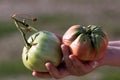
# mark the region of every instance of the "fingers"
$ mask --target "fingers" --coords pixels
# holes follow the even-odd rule
[[[37,72],[35,71],[31,74],[34,76],[42,78],[52,78],[59,79],[69,75],[69,73],[66,69],[64,66],[63,68],[64,64],[62,67],[56,68],[52,63],[48,62],[45,64],[45,65],[48,71],[49,72]]]
[[[56,69],[54,65],[50,63],[47,63],[45,64],[47,69],[48,69],[50,75],[55,78],[59,78],[60,77],[59,70],[58,72],[57,67]]]
[[[66,68],[60,67],[59,68],[59,69],[55,67],[52,63],[48,62],[47,64],[46,62],[46,68],[48,69],[49,73],[53,78],[58,79],[62,78],[70,74],[66,71]]]
[[[66,64],[67,70],[71,73],[69,74],[78,76],[81,72],[79,72],[81,68],[82,64],[80,64],[78,60],[77,60],[75,56],[73,58],[73,54],[72,56],[69,48],[69,47],[63,44],[61,47],[62,49],[64,60]]]
[[[56,36],[60,41],[62,44],[62,36],[61,36],[57,34],[55,34]]]
[[[78,60],[76,56],[72,55],[69,56],[69,57],[71,61],[76,68],[80,68],[79,67],[82,69],[85,69],[89,67],[92,69],[93,67],[93,69],[99,66],[99,62],[97,61],[89,61],[85,63],[81,62],[83,61]]]
[[[66,64],[67,68],[67,69],[72,75],[81,76],[86,74],[90,72],[95,68],[99,65],[98,64],[97,61],[86,62],[84,63],[81,61],[75,56],[71,54],[69,47],[63,44],[61,47],[62,49],[64,60]]]
[[[74,67],[74,68],[79,69],[84,69],[84,65],[76,56],[72,55],[69,56],[69,57]]]
[[[66,64],[62,64],[60,65],[56,68],[52,63],[48,62],[45,64],[46,68],[47,68],[48,72],[41,72],[43,73],[39,72],[35,72],[34,70],[33,75],[34,76],[36,76],[42,78],[53,78],[58,79],[62,78],[71,74],[74,75],[78,76],[85,75],[85,74],[90,72],[95,68],[98,66],[98,62],[96,61],[86,62],[84,63],[81,61],[75,56],[71,54],[70,49],[69,47],[63,44],[64,45],[61,45],[62,50],[64,59],[63,62],[64,63]]]
[[[76,56],[72,55],[69,56],[69,57],[72,63],[74,68],[73,69],[74,75],[79,76],[85,75],[85,74],[89,72],[90,71],[86,69],[88,69],[84,63],[83,65],[83,62],[79,60]],[[89,67],[89,69],[90,69],[90,68]]]
[[[61,78],[60,72],[59,72],[57,68],[55,68],[55,67],[52,63],[48,62],[45,64],[45,65],[48,71],[49,72],[37,72],[35,71],[31,74],[34,76],[42,78],[54,78],[58,79]]]
[[[74,68],[72,63],[70,59],[69,58],[70,53],[71,53],[68,46],[67,46],[63,44],[64,45],[61,45],[62,50],[64,59],[66,65],[68,70],[72,73],[73,69]]]
[[[33,71],[32,75],[37,77],[44,78],[52,78],[50,74],[47,72],[41,72]]]
[[[99,64],[98,61],[91,61],[93,62],[89,62],[89,64],[92,68],[96,68]]]
[[[58,70],[57,69],[52,63],[48,62],[45,64],[45,65],[48,71],[49,72],[37,72],[35,71],[31,74],[34,76],[42,78],[54,78],[52,77],[56,78],[60,78],[61,76]]]

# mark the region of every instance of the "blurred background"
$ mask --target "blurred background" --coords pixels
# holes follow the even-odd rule
[[[21,57],[22,50],[23,46],[23,41],[20,34],[17,30],[11,18],[12,14],[16,13],[21,14],[29,14],[33,16],[38,18],[38,21],[30,24],[39,30],[46,30],[57,33],[58,34],[63,35],[66,30],[71,26],[76,24],[85,25],[89,25],[93,24],[95,25],[102,26],[104,30],[108,33],[109,40],[119,40],[120,38],[120,8],[120,0],[0,0],[0,80],[46,80],[44,79],[36,78],[31,75],[31,71],[25,68],[22,62]],[[98,68],[89,74],[86,75],[81,77],[70,76],[60,80],[95,80],[120,80],[120,75],[119,77],[120,72],[120,68],[104,66],[105,67],[102,67]]]

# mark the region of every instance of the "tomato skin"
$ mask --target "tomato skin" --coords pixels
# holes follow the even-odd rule
[[[29,69],[33,71],[44,72],[48,72],[45,66],[45,63],[49,61],[53,63],[53,65],[57,67],[61,62],[62,60],[62,56],[61,47],[60,49],[61,42],[58,37],[58,36],[53,33],[46,31],[40,31],[36,33],[35,33],[29,37],[28,42],[31,44],[33,44],[31,48],[28,51],[26,47],[23,48],[22,58],[23,62],[24,65]]]
[[[79,58],[79,59],[83,61],[87,61],[98,60],[104,57],[105,53],[107,48],[108,42],[107,34],[101,29],[99,29],[99,27],[93,25],[89,26],[89,29],[92,29],[89,31],[91,31],[90,33],[86,33],[86,29],[87,31],[88,27],[86,27],[78,25],[73,25],[75,26],[70,27],[63,36],[63,43],[69,46],[70,46],[72,54],[73,54]]]
[[[64,44],[69,45],[78,37],[74,35],[76,34],[75,33],[79,32],[79,27],[80,29],[79,25],[75,25],[71,27],[65,32],[65,34],[63,36],[62,40]]]

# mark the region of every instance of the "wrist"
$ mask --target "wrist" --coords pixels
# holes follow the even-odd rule
[[[103,58],[98,61],[99,63],[98,67],[102,66],[109,65],[111,60],[110,61],[111,55],[111,50],[112,50],[111,46],[108,46],[105,54]]]
[[[114,46],[108,46],[106,53],[103,59],[102,60],[101,59],[99,63],[100,65],[98,66],[105,66],[103,65],[112,66],[119,66],[120,68],[120,47],[116,46],[118,47]]]

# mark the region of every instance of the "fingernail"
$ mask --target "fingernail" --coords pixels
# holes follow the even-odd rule
[[[52,64],[49,62],[48,62],[44,65],[47,67],[48,67]]]
[[[32,72],[32,75],[35,76],[36,74],[36,72]]]
[[[98,66],[98,62],[96,61],[94,61],[92,67],[95,68]]]
[[[73,55],[69,55],[69,57],[70,59],[75,61],[76,59],[77,58]]]
[[[64,48],[65,46],[65,44],[63,44],[60,46]]]
[[[69,55],[69,58],[73,60],[74,60],[74,56],[73,55]]]

